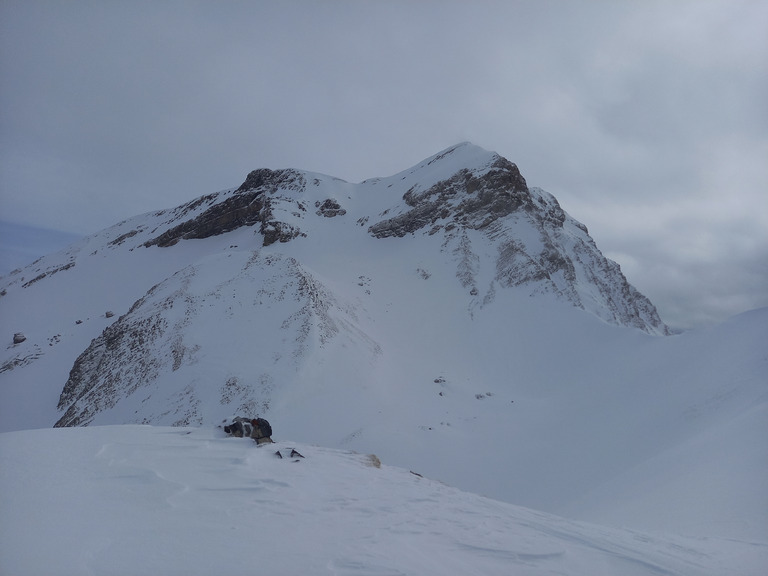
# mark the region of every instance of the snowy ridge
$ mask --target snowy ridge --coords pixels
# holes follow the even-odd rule
[[[275,574],[418,574],[422,575],[469,574],[498,575],[567,573],[574,576],[703,575],[738,574],[745,576],[761,574],[768,556],[767,546],[732,541],[660,537],[633,531],[584,524],[466,493],[405,470],[382,464],[373,456],[282,441],[257,448],[249,439],[226,438],[221,430],[119,426],[63,430],[41,430],[0,434],[0,454],[17,464],[0,469],[0,503],[5,517],[15,521],[0,523],[0,572],[22,576],[36,574],[195,575],[260,571]],[[38,473],[41,468],[57,470],[57,474]],[[295,448],[304,458],[290,458]]]
[[[144,422],[171,420],[171,425],[200,425],[212,419],[208,406],[223,406],[226,413],[267,413],[276,383],[288,381],[284,374],[294,372],[310,359],[312,349],[326,347],[334,337],[342,339],[347,347],[345,357],[336,360],[348,363],[373,358],[379,351],[378,345],[357,328],[353,308],[343,306],[293,258],[237,251],[224,258],[213,255],[187,267],[151,289],[129,312],[107,328],[76,361],[59,399],[59,410],[66,410],[55,426],[81,426],[91,424],[96,417],[101,422],[133,420]],[[268,335],[275,335],[279,346],[253,346]],[[287,345],[280,337],[283,332],[294,336]],[[236,340],[226,337],[236,332]]]

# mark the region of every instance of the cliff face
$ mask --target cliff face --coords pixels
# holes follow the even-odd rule
[[[284,229],[272,219],[272,197],[278,190],[300,192],[306,184],[302,174],[294,170],[278,170],[261,169],[252,171],[241,186],[229,198],[221,199],[216,195],[205,196],[188,204],[180,209],[180,214],[176,219],[182,221],[156,237],[144,242],[146,247],[154,246],[169,247],[184,239],[202,239],[226,233],[241,227],[260,224],[260,231],[264,237],[264,246],[277,241],[285,242],[298,235],[299,231]],[[206,206],[203,212],[184,220],[187,213],[202,205]]]

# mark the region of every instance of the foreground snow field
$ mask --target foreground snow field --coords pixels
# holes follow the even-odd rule
[[[155,427],[129,425],[0,433],[0,573],[18,575],[175,575],[254,573],[275,574],[445,575],[449,574],[598,575],[763,575],[768,567],[768,545],[756,542],[650,534],[571,521],[461,491],[403,469],[381,465],[368,455],[282,441],[259,448],[249,439],[227,438],[220,429]],[[305,458],[290,458],[291,449],[297,449]]]

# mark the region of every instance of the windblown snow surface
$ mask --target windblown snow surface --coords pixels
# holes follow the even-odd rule
[[[655,535],[576,522],[468,493],[403,469],[380,464],[374,456],[283,441],[258,447],[249,439],[228,438],[221,430],[139,426],[114,426],[4,433],[0,437],[3,460],[0,497],[4,519],[0,528],[0,573],[11,575],[184,575],[256,573],[290,575],[549,575],[562,574],[592,576],[764,574],[766,550],[762,544],[726,540]]]

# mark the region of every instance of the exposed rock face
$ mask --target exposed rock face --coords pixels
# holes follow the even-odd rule
[[[43,279],[59,272],[71,269],[75,266],[74,262],[70,261],[65,264],[58,266],[53,267],[41,272],[36,276],[30,280],[25,282],[22,286],[26,288]]]
[[[447,180],[440,181],[424,191],[419,191],[416,185],[405,193],[403,199],[411,209],[405,213],[369,226],[369,232],[378,238],[394,236],[401,237],[430,225],[432,234],[443,228],[459,225],[474,229],[484,228],[496,220],[521,209],[531,209],[531,200],[526,183],[516,165],[499,156],[487,173],[478,176],[468,169],[462,169]]]
[[[317,209],[316,214],[327,217],[342,216],[346,214],[346,210],[342,208],[336,200],[329,198],[322,202],[316,202],[315,206]]]
[[[182,239],[201,239],[225,233],[243,226],[253,225],[259,222],[264,205],[260,191],[252,191],[245,193],[239,194],[222,202],[215,204],[201,215],[195,218],[184,222],[168,230],[159,236],[144,243],[147,247],[155,245],[161,247],[173,246]]]
[[[252,171],[247,175],[246,179],[237,190],[237,192],[245,192],[253,190],[257,190],[270,194],[274,194],[279,190],[287,190],[300,191],[305,187],[306,183],[304,175],[299,171],[290,169],[280,170],[272,170],[264,168]]]
[[[263,223],[260,230],[264,238],[263,243],[265,247],[277,242],[287,242],[303,234],[299,228],[289,224],[275,220]]]
[[[213,204],[200,215],[180,223],[157,237],[145,242],[145,246],[169,247],[184,239],[201,239],[222,234],[244,226],[250,226],[260,223],[260,230],[265,236],[265,246],[277,241],[286,241],[299,235],[300,231],[287,229],[271,218],[272,214],[270,194],[274,194],[279,190],[288,190],[301,191],[305,185],[304,175],[294,170],[279,170],[259,169],[251,172],[233,196],[217,203],[214,195],[206,196],[191,203],[183,208],[183,212],[188,212],[207,202]]]
[[[96,414],[113,407],[127,395],[135,391],[144,383],[153,380],[157,375],[163,363],[162,357],[158,357],[153,349],[155,342],[168,331],[168,322],[161,314],[138,318],[132,317],[132,312],[143,304],[144,298],[136,303],[126,315],[104,330],[76,360],[62,391],[58,405],[58,410],[67,410],[56,423],[54,427],[79,426],[88,425]],[[173,307],[173,302],[167,298],[160,306]]]

